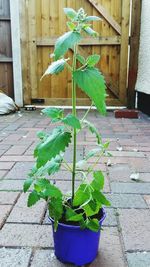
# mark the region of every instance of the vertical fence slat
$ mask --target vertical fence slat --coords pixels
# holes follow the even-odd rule
[[[128,54],[128,46],[129,38],[128,40],[129,34],[129,27],[130,9],[130,0],[122,0],[122,18],[121,37],[121,42],[120,61],[120,65],[119,84],[119,98],[122,103],[126,105],[127,91],[126,92],[127,84],[127,72]]]
[[[138,67],[138,59],[139,45],[140,31],[141,13],[141,0],[132,0],[132,4],[131,27],[130,48],[129,70],[128,83],[128,93],[127,102],[128,108],[134,108],[135,106],[135,87],[137,75]]]

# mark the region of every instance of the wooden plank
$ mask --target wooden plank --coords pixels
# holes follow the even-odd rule
[[[0,21],[10,21],[10,17],[4,17],[0,16]]]
[[[135,108],[135,87],[137,75],[138,67],[138,58],[139,46],[140,30],[141,12],[141,6],[142,2],[139,0],[132,0],[132,7],[131,24],[131,28],[130,47],[130,51],[129,66],[128,85],[128,95],[127,104],[128,108]]]
[[[30,87],[32,98],[36,98],[37,96],[37,58],[36,40],[36,1],[34,0],[28,0],[28,20],[29,38],[29,60],[30,82]]]
[[[70,98],[41,98],[44,100],[44,104],[42,105],[60,106],[71,106],[72,104],[72,99]],[[91,105],[91,103],[90,99],[86,98],[77,98],[77,105],[80,106],[87,106]],[[106,104],[110,106],[110,105],[115,106],[122,106],[122,105],[118,99],[111,98],[107,98],[109,99],[106,99]],[[34,104],[36,105],[35,101]],[[38,102],[37,105],[39,105]]]
[[[6,57],[0,56],[0,62],[12,62],[13,61],[12,57]]]
[[[127,104],[127,77],[128,59],[128,52],[129,32],[129,28],[130,10],[130,0],[123,0],[122,3],[122,28],[121,45],[120,60],[120,64],[119,83],[119,98],[121,102],[125,105]]]
[[[94,38],[86,37],[78,44],[82,46],[97,45],[120,45],[121,43],[121,37],[117,36],[113,36],[109,37],[104,37]],[[49,37],[47,38],[37,38],[36,41],[36,45],[39,46],[54,46],[55,43],[58,38],[59,37]]]
[[[24,104],[30,104],[31,102],[31,91],[30,78],[29,65],[30,67],[29,56],[29,45],[28,26],[28,0],[19,0],[19,5],[20,23],[20,32],[21,46],[21,50],[22,68],[22,74],[23,88],[23,92]]]
[[[14,91],[14,96],[16,104],[21,107],[23,106],[23,98],[22,83],[22,79],[21,60],[21,52],[20,37],[20,33],[19,14],[19,5],[18,0],[10,0],[11,21],[11,32],[12,46],[13,64]]]
[[[0,0],[0,17],[7,17],[5,18],[10,17],[10,5],[9,1],[11,0]]]
[[[104,18],[112,27],[120,36],[121,34],[121,28],[120,26],[107,11],[104,7],[104,6],[94,0],[88,0],[97,10]]]

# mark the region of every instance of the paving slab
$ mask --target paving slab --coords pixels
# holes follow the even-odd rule
[[[98,255],[95,261],[87,266],[90,267],[126,267],[127,265],[124,258],[121,247],[119,236],[117,229],[118,228],[112,227],[108,228],[104,228],[104,230],[101,235],[100,246]]]
[[[146,183],[136,182],[132,183],[116,182],[112,182],[111,184],[110,182],[111,189],[113,193],[123,193],[140,194],[150,194],[150,183]]]
[[[66,264],[61,263],[60,261],[56,259],[55,255],[53,250],[36,250],[35,255],[34,253],[33,259],[31,263],[31,267],[74,267],[74,265]]]
[[[39,248],[39,247],[43,248],[52,247],[53,245],[52,231],[51,226],[47,225],[41,225],[21,224],[6,223],[3,227],[0,233],[0,248],[1,246],[8,247],[34,247]]]
[[[16,201],[19,195],[19,192],[0,192],[0,204],[14,204]]]
[[[19,198],[15,206],[11,212],[8,218],[7,217],[7,222],[20,223],[38,223],[40,224],[43,220],[46,210],[46,203],[44,200],[40,200],[37,204],[29,208],[27,205],[28,194],[26,194],[22,193],[22,194]]]
[[[128,266],[131,267],[150,267],[150,252],[143,251],[145,252],[128,253],[127,252],[127,256]]]
[[[23,179],[23,180],[27,178],[27,175],[33,166],[34,163],[32,162],[17,162],[13,167],[7,174],[6,176],[5,174],[5,179],[16,179],[20,180]]]
[[[108,194],[106,195],[109,200],[110,200],[111,204],[112,207],[117,208],[139,208],[137,209],[144,208],[148,208],[148,206],[145,202],[142,196],[141,195],[133,194],[115,194],[111,193],[113,194]]]
[[[22,191],[23,189],[24,180],[1,180],[0,183],[0,191]]]
[[[28,267],[31,255],[31,249],[18,249],[4,248],[0,248],[0,267]]]
[[[119,216],[120,224],[122,231],[123,238],[126,251],[127,251],[144,250],[142,251],[150,250],[150,214],[149,210],[145,210],[139,209],[141,210],[135,209],[122,209],[124,210],[119,210]]]
[[[9,214],[11,210],[12,206],[10,205],[0,205],[0,230],[1,228],[5,222],[7,218],[7,217]]]

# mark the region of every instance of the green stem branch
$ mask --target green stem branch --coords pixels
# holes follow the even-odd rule
[[[74,48],[73,60],[73,64],[72,69],[73,69],[72,74],[72,113],[75,117],[76,115],[76,84],[73,78],[73,74],[76,69],[76,59],[77,49],[77,45],[75,45]],[[75,177],[76,171],[75,173],[76,169],[76,138],[77,132],[76,134],[76,130],[74,127],[73,134],[73,162],[72,179],[72,202],[73,202],[75,190]]]

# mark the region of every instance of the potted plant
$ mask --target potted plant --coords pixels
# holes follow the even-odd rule
[[[78,53],[78,44],[85,34],[92,36],[97,36],[97,34],[91,27],[90,21],[97,21],[101,18],[94,16],[87,16],[81,7],[77,12],[71,8],[64,8],[65,13],[69,19],[67,23],[69,31],[59,38],[56,42],[53,56],[54,60],[41,78],[43,79],[45,75],[59,74],[66,67],[71,72],[72,78],[72,113],[65,116],[63,110],[59,108],[46,108],[42,110],[43,114],[50,118],[52,123],[56,123],[56,127],[49,133],[44,131],[36,133],[40,140],[34,151],[34,155],[36,162],[24,184],[24,192],[27,192],[32,184],[32,191],[30,191],[27,204],[30,207],[43,198],[47,203],[50,219],[52,223],[54,240],[55,254],[60,261],[73,263],[79,266],[92,262],[97,256],[101,225],[105,217],[105,212],[102,206],[109,206],[110,202],[105,197],[102,192],[104,185],[104,177],[102,171],[94,169],[102,156],[108,154],[107,149],[110,142],[102,143],[101,136],[95,126],[86,119],[87,115],[91,108],[86,112],[82,119],[78,118],[76,112],[76,86],[80,87],[88,96],[96,107],[101,114],[106,114],[105,101],[106,94],[105,91],[105,81],[103,76],[95,66],[99,62],[100,56],[95,54],[85,58]],[[88,128],[91,133],[95,135],[97,142],[96,148],[89,151],[83,159],[77,162],[76,156],[77,148],[77,134],[85,128]],[[60,170],[61,166],[70,172],[72,186],[70,194],[64,194],[52,181],[51,176]],[[73,147],[73,162],[69,165],[64,158],[65,151],[72,141]],[[73,50],[73,60],[64,57],[69,48]],[[91,157],[95,157],[95,163],[84,169],[84,165],[88,165],[88,161]],[[81,182],[77,189],[75,185],[76,177],[81,178]],[[92,175],[92,181],[88,178]]]

